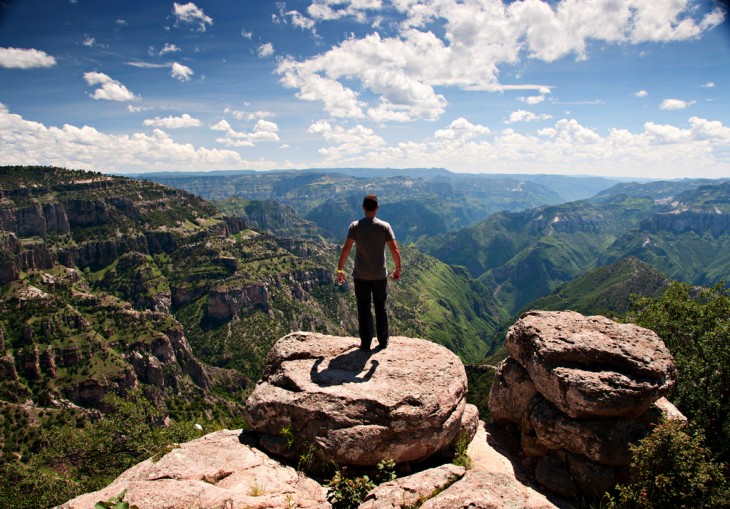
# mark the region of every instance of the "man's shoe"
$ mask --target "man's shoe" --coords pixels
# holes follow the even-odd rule
[[[365,345],[361,344],[359,347],[359,350],[368,352],[369,350],[370,352],[370,345]]]

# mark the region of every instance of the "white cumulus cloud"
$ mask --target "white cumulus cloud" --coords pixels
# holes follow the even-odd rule
[[[464,141],[472,139],[476,137],[490,134],[490,130],[485,126],[473,124],[463,117],[461,117],[454,121],[445,129],[437,130],[434,135],[437,139],[459,140]]]
[[[353,17],[360,22],[364,22],[367,18],[368,11],[378,11],[382,9],[382,0],[351,0],[347,1],[337,0],[314,0],[307,10],[308,14],[313,18],[319,20],[334,20],[349,16]]]
[[[308,132],[322,136],[324,140],[332,144],[333,146],[321,148],[317,151],[328,160],[339,160],[344,157],[367,153],[372,150],[385,145],[386,143],[384,139],[375,133],[372,129],[359,125],[349,129],[344,128],[341,126],[333,126],[330,122],[322,120],[314,123],[308,128]]]
[[[144,125],[149,126],[171,129],[194,127],[200,126],[203,124],[199,120],[192,117],[188,114],[182,114],[181,116],[177,117],[170,116],[162,118],[158,117],[151,119],[144,119]]]
[[[54,57],[40,50],[34,49],[9,48],[0,48],[0,67],[9,68],[25,69],[40,68],[46,68],[56,66],[56,61]]]
[[[730,128],[719,121],[690,117],[689,128],[648,122],[637,132],[621,129],[611,129],[605,135],[580,124],[576,119],[560,119],[550,127],[539,129],[535,134],[518,132],[510,128],[494,133],[465,140],[450,133],[448,128],[435,131],[432,141],[421,142],[413,141],[381,146],[359,151],[329,151],[326,164],[336,167],[417,167],[427,160],[433,167],[446,167],[457,171],[480,172],[486,171],[575,174],[585,174],[586,168],[591,168],[591,173],[611,176],[636,176],[662,178],[693,176],[724,177],[728,171],[727,155],[730,151]],[[322,121],[310,127],[310,132],[331,136],[338,132],[327,122]],[[468,121],[460,119],[458,123],[468,128]]]
[[[262,119],[269,118],[275,116],[273,112],[261,110],[251,112],[243,110],[236,110],[227,107],[224,111],[225,114],[229,114],[233,116],[236,120],[245,120],[252,121],[260,118]]]
[[[258,120],[251,131],[237,131],[233,129],[229,122],[224,119],[215,124],[210,126],[210,130],[225,132],[225,137],[216,138],[216,141],[226,146],[235,147],[253,147],[258,142],[273,142],[281,140],[277,134],[279,129],[277,124],[273,122],[261,119]]]
[[[267,160],[245,161],[236,151],[209,148],[177,143],[163,131],[155,129],[152,134],[138,133],[119,135],[108,134],[86,125],[81,127],[66,124],[61,127],[47,126],[41,123],[23,119],[20,115],[10,113],[6,106],[0,103],[0,165],[21,164],[62,166],[108,172],[168,170],[172,168],[190,170],[203,170],[211,167],[233,169],[273,169],[277,164]]]
[[[693,101],[686,101],[679,99],[666,99],[661,102],[660,109],[665,110],[677,110],[684,109],[696,103]]]
[[[544,101],[546,96],[542,95],[535,95],[537,96],[518,97],[518,100],[527,104],[531,105],[535,105],[540,103]]]
[[[194,73],[192,69],[182,64],[175,62],[171,63],[171,71],[170,75],[174,78],[180,81],[189,81]]]
[[[125,101],[135,101],[141,99],[136,96],[123,85],[106,74],[97,72],[85,72],[84,78],[89,86],[101,86],[95,90],[91,97],[96,100]]]
[[[297,11],[293,10],[286,13],[290,18],[292,25],[303,30],[313,30],[315,25],[315,20],[314,20],[303,15]]]
[[[159,52],[160,57],[161,56],[170,53],[180,52],[181,50],[179,47],[174,44],[170,43],[165,43],[163,47]]]
[[[178,23],[197,25],[197,30],[204,33],[206,29],[206,25],[213,25],[213,19],[205,14],[202,9],[201,9],[191,2],[184,4],[178,4],[176,1],[173,5],[173,14]]]
[[[270,56],[274,54],[274,48],[272,43],[265,43],[261,45],[260,45],[257,50],[259,57],[264,58]]]
[[[500,84],[500,67],[517,64],[526,58],[551,62],[571,55],[579,60],[589,58],[588,50],[592,41],[607,44],[635,44],[693,39],[722,22],[725,16],[719,8],[703,15],[689,0],[567,0],[559,2],[532,0],[509,2],[502,0],[392,0],[392,7],[405,18],[392,36],[381,36],[377,31],[361,36],[352,35],[324,52],[309,58],[297,60],[292,57],[282,60],[277,69],[282,85],[298,90],[299,99],[321,102],[325,111],[332,117],[369,118],[376,122],[408,121],[418,119],[436,119],[446,110],[446,98],[436,91],[437,87],[457,87],[464,90],[485,91],[503,91],[514,87]],[[367,17],[355,15],[382,8],[381,1],[350,1],[322,0],[312,2],[306,13],[313,19],[324,21],[350,15],[362,23]],[[523,99],[528,104],[537,104],[545,94]]]
[[[545,114],[536,114],[532,112],[520,109],[511,113],[506,123],[530,122],[534,122],[542,120],[547,120],[551,118],[551,115]]]
[[[222,120],[215,124],[210,126],[211,130],[218,131],[227,131],[232,129],[231,125],[225,120]]]

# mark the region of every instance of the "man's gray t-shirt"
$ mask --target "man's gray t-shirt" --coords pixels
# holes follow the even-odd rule
[[[354,240],[356,247],[355,262],[352,276],[357,279],[372,280],[380,280],[387,278],[387,272],[385,254],[385,246],[388,241],[395,240],[395,236],[389,223],[375,218],[364,218],[354,222],[349,226],[347,238]]]

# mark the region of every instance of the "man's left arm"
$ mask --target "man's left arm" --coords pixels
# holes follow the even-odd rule
[[[393,260],[395,264],[395,269],[391,275],[394,281],[400,279],[401,275],[401,258],[399,249],[397,243],[395,239],[388,241],[388,246],[390,250]]]

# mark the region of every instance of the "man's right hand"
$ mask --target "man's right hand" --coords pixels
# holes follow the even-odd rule
[[[344,272],[341,272],[341,271],[337,273],[337,278],[338,284],[342,285],[343,284],[345,280],[345,276]]]

